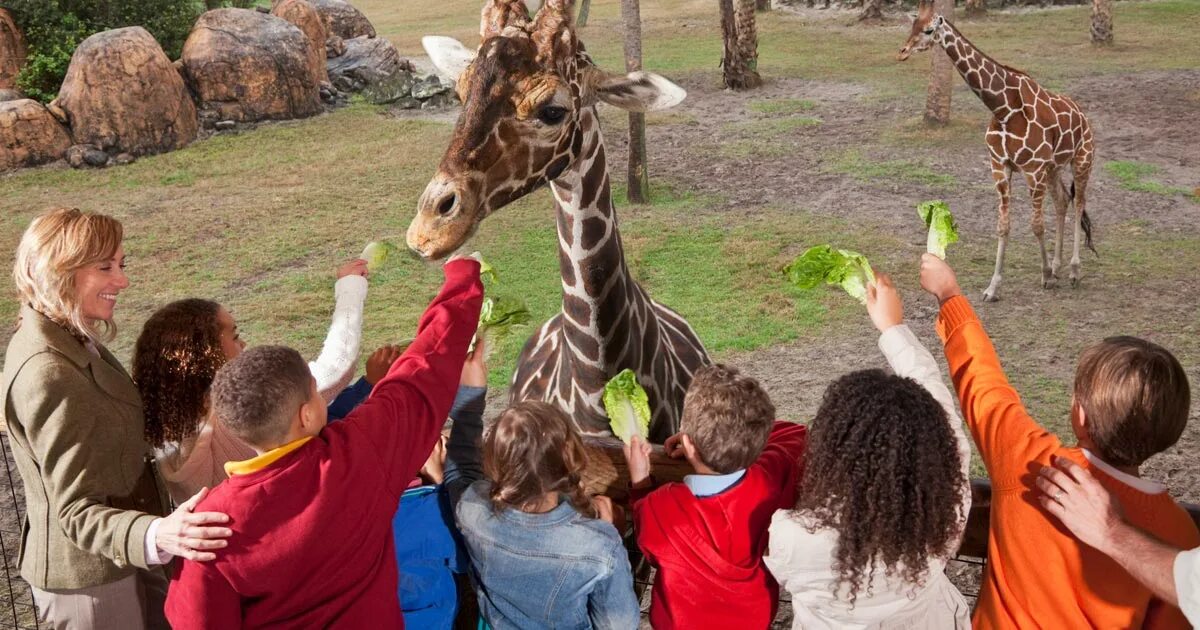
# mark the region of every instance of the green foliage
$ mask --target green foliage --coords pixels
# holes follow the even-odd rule
[[[53,99],[57,94],[75,49],[88,36],[101,31],[130,26],[141,26],[154,35],[169,57],[178,58],[189,31],[204,6],[193,0],[107,0],[102,2],[94,0],[0,0],[0,6],[9,10],[26,37],[29,47],[27,64],[17,79],[18,87],[27,95],[45,102]]]
[[[1105,170],[1119,181],[1122,188],[1136,192],[1144,192],[1167,196],[1181,194],[1190,198],[1194,201],[1200,201],[1200,197],[1196,193],[1185,188],[1166,185],[1149,177],[1159,174],[1161,169],[1155,165],[1131,161],[1112,161],[1105,164]]]
[[[648,395],[640,385],[634,372],[626,368],[606,384],[603,395],[603,402],[613,433],[628,445],[634,435],[647,439],[651,413],[648,402]]]
[[[867,285],[875,279],[870,265],[865,256],[849,250],[834,249],[828,245],[819,245],[809,249],[784,268],[784,273],[789,280],[799,288],[809,290],[823,284],[840,286],[850,295],[865,304],[867,296]]]
[[[747,106],[749,110],[756,112],[769,115],[774,114],[792,114],[813,109],[817,106],[815,102],[807,99],[783,98],[750,102]]]

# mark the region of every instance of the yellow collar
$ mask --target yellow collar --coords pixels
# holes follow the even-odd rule
[[[244,461],[231,461],[224,464],[224,469],[227,475],[231,476],[248,474],[262,470],[289,453],[299,448],[312,439],[312,435],[291,442]]]

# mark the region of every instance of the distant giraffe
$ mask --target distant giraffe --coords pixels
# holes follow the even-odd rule
[[[606,435],[609,426],[600,401],[605,383],[623,369],[632,369],[648,393],[652,409],[651,439],[660,442],[677,430],[684,395],[696,369],[709,363],[708,355],[689,324],[675,312],[654,302],[629,274],[612,200],[604,146],[594,105],[599,100],[635,112],[670,107],[684,98],[686,92],[658,75],[642,72],[612,76],[595,67],[576,38],[566,0],[548,0],[531,21],[520,0],[488,0],[482,10],[480,47],[475,54],[450,38],[428,37],[423,42],[439,70],[454,78],[464,106],[437,172],[423,194],[407,237],[409,247],[424,257],[437,260],[462,247],[486,216],[547,183],[555,196],[563,300],[561,313],[545,323],[523,347],[509,394],[513,400],[545,400],[566,409],[584,435]]]
[[[1009,210],[1010,179],[1014,168],[1025,176],[1033,207],[1032,228],[1041,249],[1042,279],[1045,289],[1054,285],[1061,263],[1066,212],[1073,199],[1075,207],[1074,242],[1070,276],[1072,286],[1077,286],[1080,278],[1080,244],[1083,239],[1093,252],[1091,222],[1085,208],[1086,189],[1094,159],[1093,135],[1088,120],[1074,101],[1046,90],[1024,73],[998,63],[977,49],[943,16],[934,12],[932,1],[920,0],[910,36],[897,55],[902,62],[913,53],[925,50],[935,43],[941,45],[968,85],[994,114],[985,138],[990,154],[993,179],[999,196],[998,243],[994,274],[984,296],[987,301],[997,301],[1010,225]],[[1043,203],[1047,189],[1054,201],[1056,212],[1056,240],[1053,261],[1048,261],[1045,239]],[[1061,173],[1069,164],[1073,178],[1070,189],[1063,183]]]

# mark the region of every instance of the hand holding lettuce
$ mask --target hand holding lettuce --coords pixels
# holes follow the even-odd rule
[[[819,245],[811,248],[798,257],[783,270],[788,279],[799,288],[811,289],[823,284],[840,286],[850,295],[862,303],[866,303],[867,285],[876,279],[865,256],[849,250],[834,249],[829,245]]]
[[[368,271],[373,273],[386,266],[395,262],[401,252],[400,248],[391,242],[384,240],[369,242],[362,252],[361,258],[367,261],[367,267]]]
[[[476,336],[475,345],[482,344],[485,360],[489,357],[494,348],[513,331],[526,325],[531,321],[531,315],[524,302],[516,298],[500,297],[485,297],[482,306]]]
[[[956,223],[946,203],[939,200],[922,202],[917,208],[918,213],[928,229],[927,244],[927,252],[945,260],[947,245],[958,242],[959,237]]]
[[[619,373],[606,384],[603,395],[603,402],[606,413],[610,419],[610,426],[615,436],[619,438],[626,444],[630,444],[633,436],[639,436],[643,441],[647,441],[651,414],[647,393],[640,385],[633,370],[625,369]]]

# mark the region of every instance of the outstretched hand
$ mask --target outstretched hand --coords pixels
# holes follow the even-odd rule
[[[486,352],[483,344],[481,340],[477,340],[475,347],[468,355],[464,364],[460,379],[460,385],[464,386],[479,387],[486,387],[488,374],[485,360]]]
[[[920,282],[923,289],[936,297],[940,305],[953,297],[962,294],[954,270],[943,260],[932,254],[926,253],[922,255],[921,262]]]
[[[868,313],[874,325],[881,333],[903,322],[903,306],[899,295],[890,276],[884,273],[875,273],[876,279],[867,285],[867,307]]]
[[[1120,507],[1109,492],[1085,469],[1062,457],[1055,457],[1054,466],[1043,467],[1039,473],[1036,483],[1041,493],[1038,497],[1039,504],[1054,516],[1080,541],[1103,552],[1108,553],[1116,533],[1125,523]]]
[[[398,345],[384,345],[374,351],[367,360],[365,371],[365,378],[368,383],[373,386],[381,380],[388,373],[393,363],[402,355],[404,347]]]
[[[228,543],[225,539],[232,535],[232,530],[225,527],[213,527],[208,525],[229,523],[229,518],[226,514],[217,512],[193,512],[198,503],[207,495],[209,490],[206,486],[178,507],[173,513],[161,520],[155,533],[155,544],[157,548],[172,555],[194,561],[204,562],[217,558],[210,550],[224,548]]]
[[[355,258],[340,265],[336,270],[336,278],[339,279],[352,275],[356,275],[364,277],[368,277],[369,273],[366,260],[359,258]]]
[[[652,450],[650,445],[639,436],[635,435],[631,437],[630,443],[623,446],[623,451],[628,467],[631,485],[635,487],[642,487],[649,479],[651,468],[650,455]]]

